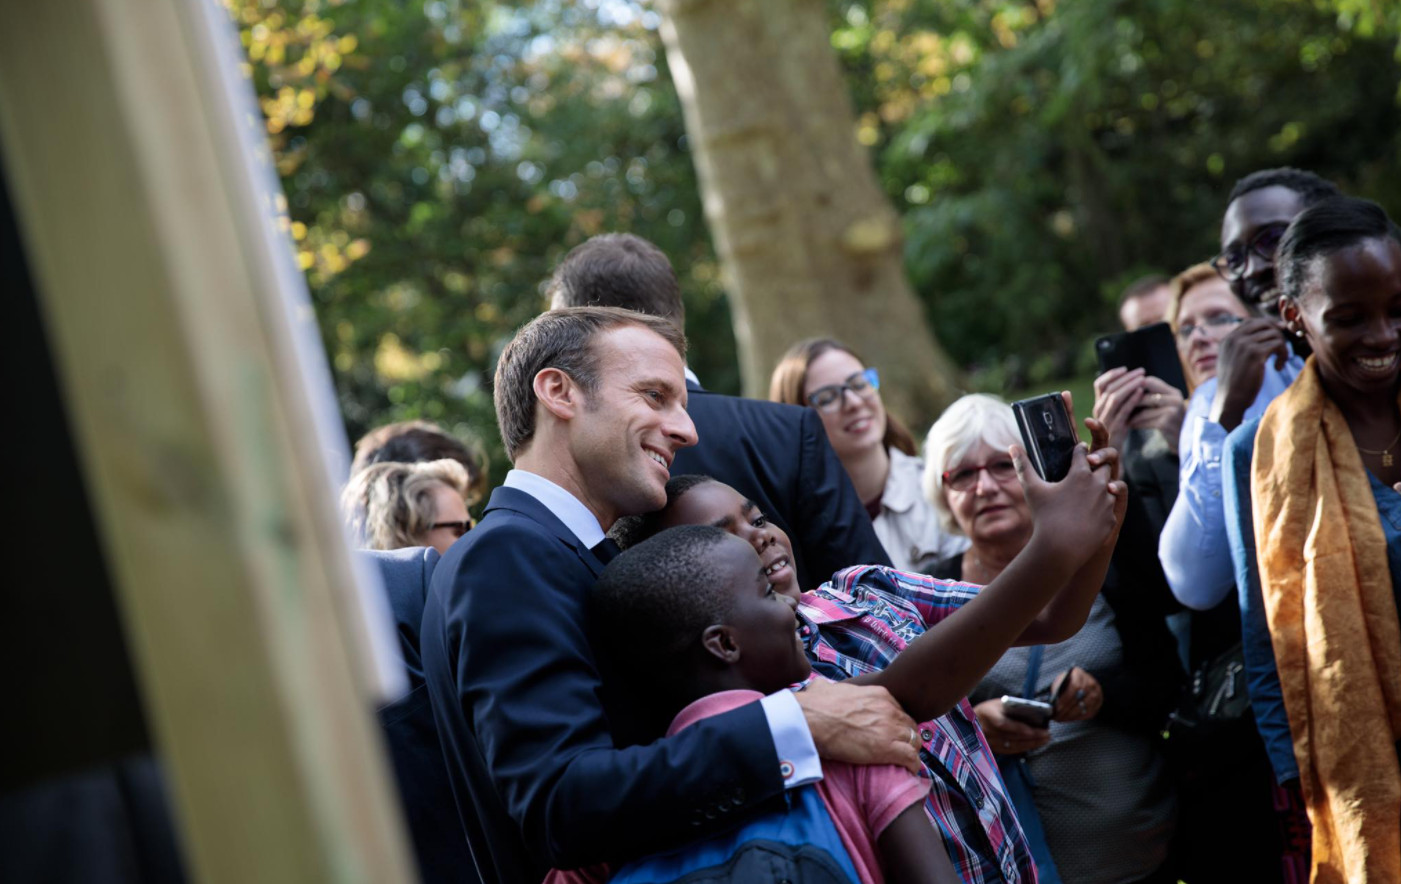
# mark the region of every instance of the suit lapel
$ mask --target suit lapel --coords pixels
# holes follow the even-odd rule
[[[596,579],[603,569],[603,563],[570,531],[566,525],[543,504],[531,495],[517,489],[503,486],[495,489],[483,514],[483,518],[495,509],[510,511],[534,520],[550,531],[558,539],[573,550],[579,559]]]

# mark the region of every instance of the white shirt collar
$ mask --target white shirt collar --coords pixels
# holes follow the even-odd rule
[[[919,500],[922,493],[921,486],[923,471],[923,463],[919,458],[910,456],[893,447],[888,450],[890,466],[886,483],[881,498],[882,507],[898,513],[904,513],[910,510]]]
[[[684,371],[685,379],[689,382],[700,386],[700,382],[696,374],[691,370],[689,366],[685,366]]]
[[[502,486],[513,488],[533,497],[557,517],[584,546],[592,548],[604,539],[604,533],[597,519],[587,507],[568,491],[555,483],[537,474],[518,469],[511,469],[506,476]]]

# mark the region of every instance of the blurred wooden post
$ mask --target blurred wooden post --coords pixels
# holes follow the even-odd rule
[[[373,630],[356,594],[356,575],[334,511],[334,483],[326,459],[324,356],[298,347],[298,310],[308,310],[287,244],[268,227],[277,190],[254,187],[260,156],[245,127],[259,124],[251,99],[240,104],[233,32],[215,0],[47,0],[0,4],[0,149],[109,563],[137,667],[149,722],[168,771],[191,872],[205,881],[405,881],[415,877],[373,710],[373,686],[394,680],[390,667],[370,653]],[[81,684],[63,702],[83,703]]]

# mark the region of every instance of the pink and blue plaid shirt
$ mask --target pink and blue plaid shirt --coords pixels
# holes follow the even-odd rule
[[[846,568],[818,589],[803,594],[799,608],[802,637],[816,672],[835,681],[886,668],[906,645],[978,594],[979,587],[878,566]],[[1034,861],[992,754],[966,697],[951,712],[921,725],[921,760],[933,786],[925,807],[939,827],[954,866],[965,884],[1005,881],[1011,884],[1034,884],[1037,879]]]

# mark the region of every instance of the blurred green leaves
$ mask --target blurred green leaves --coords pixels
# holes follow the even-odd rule
[[[1398,106],[1398,15],[1377,4],[1350,0],[1316,3],[1293,0],[1107,0],[1103,2],[980,0],[894,0],[836,3],[833,45],[840,49],[863,120],[862,139],[873,145],[884,184],[906,219],[907,264],[941,340],[957,360],[1015,378],[1031,363],[1057,373],[1088,354],[1082,343],[1115,323],[1111,307],[1124,283],[1148,271],[1174,273],[1215,253],[1226,196],[1235,179],[1256,169],[1291,164],[1316,171],[1395,210],[1401,207],[1401,186],[1389,172],[1401,157]]]
[[[489,392],[495,356],[515,329],[543,309],[540,285],[563,253],[594,233],[629,229],[651,238],[672,257],[685,289],[697,371],[718,389],[737,388],[733,337],[702,215],[677,102],[656,33],[657,13],[626,4],[431,2],[290,0],[226,0],[245,45],[288,201],[301,263],[308,277],[351,436],[385,421],[421,417],[479,435],[492,452],[494,479],[505,473]]]

